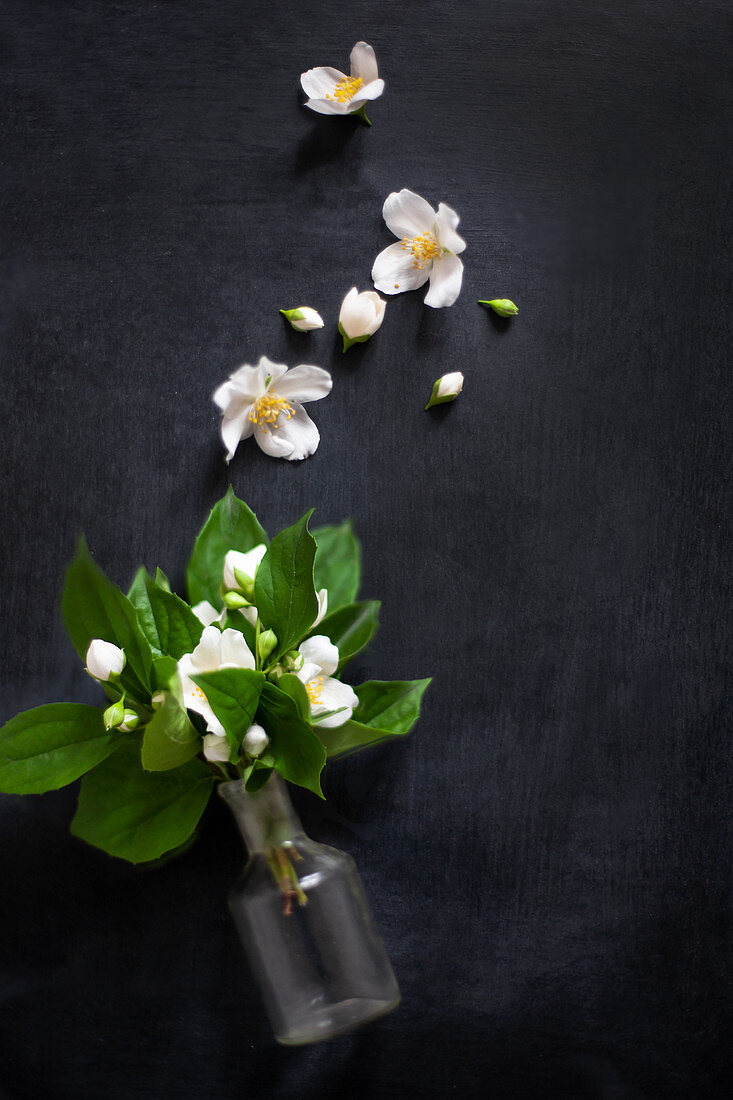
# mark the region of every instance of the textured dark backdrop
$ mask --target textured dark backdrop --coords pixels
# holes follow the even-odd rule
[[[726,1096],[730,998],[730,755],[726,718],[725,339],[732,289],[725,267],[729,6],[719,1],[417,3],[105,2],[5,2],[2,7],[2,403],[3,409],[2,718],[43,701],[98,698],[60,628],[57,591],[79,529],[113,578],[126,584],[139,561],[164,567],[179,584],[192,537],[229,480],[272,531],[316,505],[318,523],[353,516],[365,546],[365,595],[384,598],[383,630],[354,677],[436,677],[414,737],[334,766],[327,777],[328,805],[298,799],[311,834],[354,853],[404,992],[398,1012],[356,1035],[303,1051],[276,1048],[224,906],[243,854],[222,806],[211,806],[198,847],[160,870],[142,871],[108,859],[67,835],[75,791],[0,800],[2,1097],[20,1099],[442,1097],[655,1099]],[[368,288],[372,259],[391,239],[380,218],[385,195],[404,186],[456,206],[467,243],[464,292],[452,310],[429,311],[419,293],[392,299],[380,334],[342,359],[334,332],[339,302],[350,285]],[[334,371],[334,394],[312,409],[323,436],[317,455],[299,466],[273,461],[246,444],[226,470],[210,393],[232,368],[265,352],[276,360],[316,362]],[[388,89],[372,109],[373,126],[320,118],[300,108],[298,73],[317,63],[344,65],[357,38],[373,42]],[[461,368],[466,390],[454,407],[427,416],[422,407],[436,375]],[[276,309],[304,302],[321,309],[328,327],[310,337],[289,332]],[[475,299],[509,295],[522,309],[510,324],[486,315]]]

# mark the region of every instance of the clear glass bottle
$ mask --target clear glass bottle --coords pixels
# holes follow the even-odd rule
[[[394,1009],[400,1001],[399,989],[369,907],[354,861],[342,851],[316,843],[307,837],[292,806],[284,781],[275,772],[259,792],[247,793],[241,780],[220,783],[218,790],[231,809],[251,856],[229,895],[230,908],[253,972],[259,982],[276,1039],[287,1046],[317,1042],[349,1031]]]

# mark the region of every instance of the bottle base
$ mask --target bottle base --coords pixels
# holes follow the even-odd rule
[[[280,1044],[288,1046],[299,1046],[323,1041],[345,1034],[394,1010],[400,1002],[399,994],[390,1000],[381,1000],[358,998],[353,998],[330,1005],[308,1015],[308,1019],[301,1024],[296,1024],[285,1033],[274,1036]]]

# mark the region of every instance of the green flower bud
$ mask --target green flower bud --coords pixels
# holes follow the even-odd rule
[[[492,300],[479,300],[478,304],[482,304],[488,306],[501,317],[510,317],[518,314],[518,308],[510,299],[496,299]]]
[[[426,411],[434,406],[454,401],[461,392],[463,387],[464,377],[461,372],[452,372],[436,380],[433,387],[428,403],[425,407]]]
[[[281,309],[280,312],[296,331],[307,332],[324,327],[324,321],[318,312],[313,308],[306,306],[303,306],[292,309]]]
[[[151,705],[154,710],[158,710],[163,704],[165,702],[166,694],[163,690],[155,692],[151,699]]]
[[[297,650],[291,650],[283,657],[283,663],[286,669],[291,672],[296,672],[300,670],[304,663],[304,656]]]
[[[253,578],[234,566],[233,572],[240,589],[248,599],[250,603],[254,598],[255,583]]]
[[[120,724],[119,728],[124,732],[131,732],[136,729],[139,724],[139,715],[134,711],[125,709],[123,722]]]
[[[224,593],[223,601],[226,607],[231,610],[244,608],[250,606],[250,602],[245,596],[234,590]]]
[[[257,639],[257,650],[260,660],[263,661],[275,650],[278,640],[275,633],[269,629],[262,632]]]
[[[106,729],[110,730],[121,725],[125,716],[124,702],[120,699],[108,707],[103,713],[103,722]]]

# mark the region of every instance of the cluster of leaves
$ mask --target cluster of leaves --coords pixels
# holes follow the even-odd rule
[[[255,577],[255,601],[262,626],[276,632],[278,649],[267,658],[269,666],[311,634],[318,607],[317,590],[328,589],[328,613],[314,632],[328,636],[339,649],[340,671],[370,640],[378,626],[379,602],[358,600],[361,550],[349,523],[308,531],[309,514],[270,540],[251,510],[230,491],[213,509],[193,547],[186,574],[189,604],[174,593],[164,573],[139,570],[126,596],[92,560],[83,538],[67,574],[62,600],[63,622],[82,660],[93,638],[111,642],[123,649],[127,660],[118,682],[103,685],[112,702],[124,697],[140,715],[140,727],[133,732],[104,728],[104,708],[72,703],[49,704],[21,713],[0,729],[0,791],[17,794],[38,793],[59,788],[82,777],[77,809],[70,828],[75,835],[113,855],[138,863],[188,847],[217,779],[241,775],[249,790],[257,790],[276,769],[284,778],[322,795],[319,777],[326,761],[408,733],[418,718],[421,698],[429,681],[369,681],[354,688],[360,701],[349,721],[329,730],[310,723],[310,702],[302,682],[292,673],[269,679],[263,669],[224,668],[194,677],[225,730],[230,749],[229,764],[213,765],[202,756],[203,720],[185,710],[176,673],[176,661],[196,647],[204,628],[190,607],[204,600],[223,609],[221,583],[225,555],[232,549],[244,552],[264,543],[268,548]],[[254,721],[264,726],[270,740],[266,753],[254,760],[241,759],[242,738]],[[229,612],[225,626],[242,631],[253,653],[256,649],[255,630],[241,614]]]

